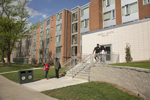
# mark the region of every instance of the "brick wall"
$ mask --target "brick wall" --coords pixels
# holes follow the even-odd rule
[[[115,0],[115,4],[116,12],[116,25],[121,25],[122,23],[122,13],[121,8],[122,10],[121,5],[121,0]]]
[[[150,4],[143,5],[143,0],[138,0],[139,12],[139,19],[141,20],[145,18],[146,17],[150,17]]]
[[[56,34],[55,36],[56,32],[56,14],[54,15],[49,19],[51,19],[50,22],[50,37],[49,48],[49,52],[53,53],[52,54],[52,56],[51,56],[54,62],[55,55],[54,57],[55,53],[55,40]],[[53,40],[51,42],[51,38],[52,36]],[[53,27],[53,30],[51,30],[51,27]],[[52,18],[53,16],[53,20],[52,22]]]
[[[103,19],[102,21],[103,17],[102,19],[103,14],[102,7],[102,0],[91,0],[91,2],[89,6],[89,14],[90,12],[89,17],[89,28],[90,26],[89,30],[90,32],[93,31],[98,30],[103,28]]]

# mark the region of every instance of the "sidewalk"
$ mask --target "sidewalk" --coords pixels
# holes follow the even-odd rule
[[[32,89],[27,88],[24,86],[13,82],[7,79],[0,75],[0,100],[57,100],[57,99],[50,97],[39,92],[35,91]]]
[[[22,85],[28,88],[32,89],[36,91],[43,92],[41,91],[51,90],[64,87],[74,85],[83,83],[88,82],[88,80],[75,78],[70,77],[66,76],[64,77],[58,78],[60,79],[55,78],[47,79],[49,80],[44,79],[30,83],[24,84]]]

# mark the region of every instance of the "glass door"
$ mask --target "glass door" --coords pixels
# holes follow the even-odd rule
[[[111,50],[110,46],[105,46],[105,51],[107,52],[106,57],[106,61],[110,61],[111,59]]]

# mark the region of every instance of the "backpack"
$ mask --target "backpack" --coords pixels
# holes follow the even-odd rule
[[[61,64],[59,62],[59,69],[61,69]]]
[[[46,71],[46,66],[44,66],[43,71]]]

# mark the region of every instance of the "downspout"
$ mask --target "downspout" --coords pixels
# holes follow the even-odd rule
[[[67,62],[67,31],[68,27],[67,26],[68,26],[67,22],[68,18],[68,10],[66,10],[66,60]]]

